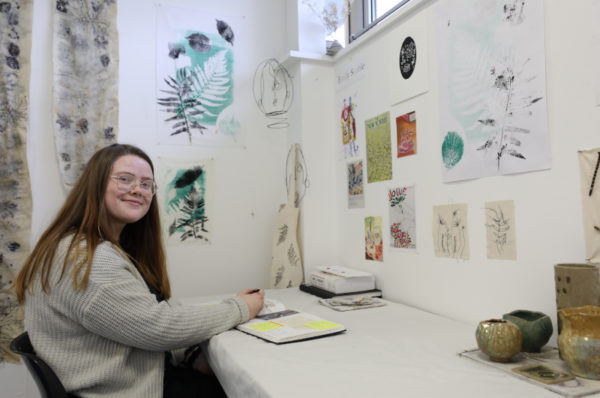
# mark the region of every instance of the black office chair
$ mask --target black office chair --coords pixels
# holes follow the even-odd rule
[[[64,387],[52,369],[40,358],[36,355],[27,332],[25,332],[13,339],[10,345],[11,350],[20,356],[33,377],[43,398],[76,398],[76,396],[67,393]]]

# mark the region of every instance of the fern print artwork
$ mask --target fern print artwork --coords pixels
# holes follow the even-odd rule
[[[436,25],[438,41],[440,45],[438,61],[440,101],[440,131],[443,181],[447,182],[498,175],[526,172],[550,168],[551,162],[546,103],[544,41],[544,12],[542,0],[456,0],[437,7]]]
[[[232,19],[237,22],[236,18],[212,16],[198,10],[159,6],[157,23],[157,94],[159,137],[160,143],[177,144],[207,144],[220,145],[237,143],[240,135],[240,124],[234,114],[234,45],[238,37]]]
[[[516,260],[516,249],[515,216],[514,201],[510,200],[503,201],[485,202],[485,217],[487,258],[496,259]]]
[[[211,244],[211,224],[212,218],[211,212],[212,176],[212,160],[190,160],[190,161],[160,158],[159,166],[158,196],[162,213],[162,223],[165,231],[166,243],[170,245],[193,244]]]

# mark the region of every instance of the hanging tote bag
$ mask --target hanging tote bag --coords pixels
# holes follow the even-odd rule
[[[280,206],[275,223],[275,227],[272,244],[272,260],[269,284],[269,288],[283,288],[299,286],[304,281],[304,273],[301,255],[297,237],[297,233],[299,214],[299,208],[296,207],[296,190],[297,158],[298,144],[293,144],[291,149],[292,165],[293,165],[287,203]]]

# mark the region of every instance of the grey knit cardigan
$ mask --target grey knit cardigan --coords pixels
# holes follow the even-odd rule
[[[37,354],[50,365],[68,390],[82,397],[162,397],[165,352],[196,344],[249,319],[248,307],[240,297],[235,296],[215,305],[174,305],[166,301],[158,302],[135,267],[118,248],[108,242],[101,243],[95,251],[88,286],[84,291],[74,291],[71,266],[60,279],[63,263],[70,238],[65,238],[58,247],[50,277],[50,290],[48,294],[41,291],[39,280],[34,283],[32,293],[25,297],[25,326]]]

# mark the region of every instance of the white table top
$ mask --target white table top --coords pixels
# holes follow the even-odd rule
[[[211,338],[205,345],[207,356],[212,367],[230,398],[271,397],[275,398],[340,397],[492,397],[561,397],[543,388],[503,373],[493,368],[458,355],[462,351],[476,347],[475,332],[477,326],[459,322],[399,304],[391,303],[383,307],[344,312],[339,312],[318,304],[318,298],[295,289],[267,290],[266,297],[281,301],[287,308],[310,313],[345,326],[348,330],[341,334],[316,339],[277,345],[236,330],[227,331]]]

